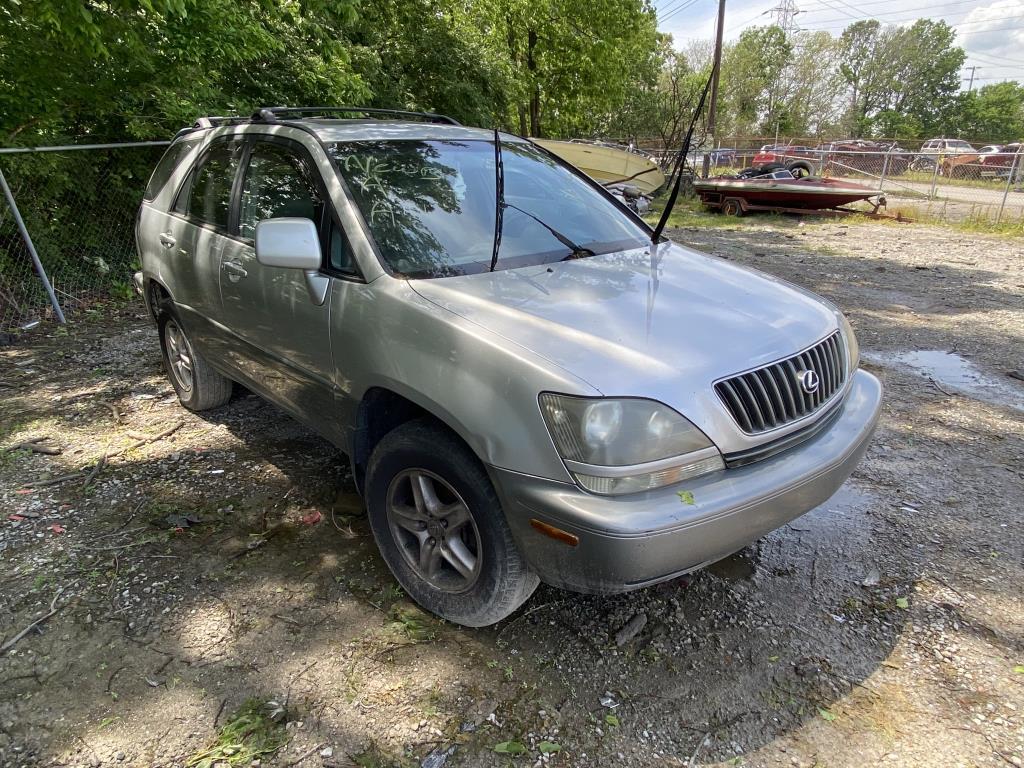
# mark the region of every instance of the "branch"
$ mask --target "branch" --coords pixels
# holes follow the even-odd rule
[[[51,602],[49,611],[45,614],[31,623],[11,638],[3,643],[0,647],[0,656],[15,646],[14,645],[35,628],[46,621],[68,604],[56,605],[59,598],[66,589],[64,586],[58,589]]]

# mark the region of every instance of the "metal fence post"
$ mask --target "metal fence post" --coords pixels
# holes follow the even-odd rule
[[[890,147],[887,151],[883,161],[883,165],[880,176],[878,189],[882,191],[889,166],[892,147]]]
[[[51,283],[40,260],[30,235],[15,201],[13,194],[1,169],[0,170],[0,184],[9,207],[15,219],[19,231],[32,259],[35,268],[47,292],[57,318],[62,325],[66,323],[65,317],[57,299]]]
[[[1020,146],[1015,154],[1013,162],[1010,168],[1006,184],[996,219],[996,226],[1000,223],[1008,197],[1009,192],[1017,175],[1020,166],[1021,154],[1021,149],[1024,149],[1024,145]]]
[[[935,197],[938,173],[941,160],[941,153],[936,153],[934,162],[933,175],[931,186],[928,199],[932,201]]]

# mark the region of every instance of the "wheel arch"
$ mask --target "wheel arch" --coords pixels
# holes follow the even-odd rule
[[[165,285],[155,278],[149,276],[144,277],[143,292],[143,297],[148,311],[152,319],[156,322],[157,316],[157,312],[160,302],[164,300],[172,300],[171,294]]]
[[[350,459],[353,478],[359,492],[364,492],[366,470],[372,453],[383,437],[401,425],[417,419],[429,419],[450,433],[464,445],[486,470],[486,463],[480,452],[468,437],[465,428],[435,403],[425,402],[411,393],[398,392],[399,387],[376,385],[368,388],[361,398],[356,411]]]

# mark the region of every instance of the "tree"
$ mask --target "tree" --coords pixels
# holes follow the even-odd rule
[[[960,83],[959,74],[966,54],[954,44],[956,34],[946,22],[922,19],[907,28],[883,26],[875,20],[855,22],[846,28],[840,40],[842,48],[840,71],[850,88],[850,106],[847,123],[853,135],[913,133],[923,134],[936,132],[953,104]]]
[[[841,119],[844,106],[842,96],[845,84],[839,70],[840,45],[836,38],[826,32],[800,32],[795,36],[793,61],[786,73],[783,95],[790,129],[795,136],[823,136],[836,130]]]
[[[951,120],[944,126],[948,132],[963,136],[974,137],[981,140],[1003,143],[1024,140],[1024,84],[1008,81],[986,85],[977,91],[961,94],[956,108],[951,111]]]
[[[511,118],[524,135],[585,135],[591,133],[604,122],[606,116],[621,107],[634,84],[648,80],[657,68],[656,13],[646,0],[494,0],[489,22],[495,46],[504,48],[512,72],[515,103]]]
[[[792,59],[793,47],[780,27],[774,26],[749,28],[742,32],[738,41],[724,52],[721,76],[720,110],[716,118],[722,133],[774,133],[779,126],[783,130],[790,129],[786,102],[781,98],[783,90],[783,74]]]

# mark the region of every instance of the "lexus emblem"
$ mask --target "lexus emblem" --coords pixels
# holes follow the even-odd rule
[[[807,394],[813,394],[818,391],[820,384],[820,380],[818,374],[813,370],[806,370],[799,373],[798,378],[802,390]]]

